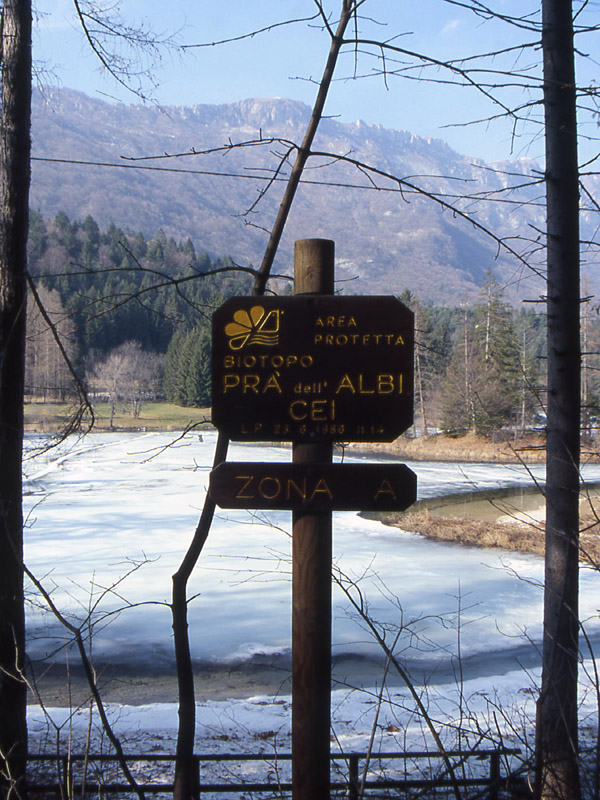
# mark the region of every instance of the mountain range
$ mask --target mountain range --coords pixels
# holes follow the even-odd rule
[[[310,113],[307,105],[284,99],[250,99],[231,104],[160,108],[149,105],[112,104],[68,89],[37,91],[33,106],[33,150],[31,207],[50,217],[62,210],[72,219],[83,219],[90,213],[102,227],[111,223],[152,237],[159,229],[179,240],[190,236],[196,247],[215,255],[229,255],[237,263],[259,265],[276,214],[295,153],[293,143],[301,142]],[[295,239],[321,237],[336,241],[336,276],[339,288],[351,293],[398,293],[408,288],[425,300],[454,305],[476,295],[489,269],[505,285],[509,299],[538,297],[543,289],[540,278],[481,229],[486,227],[516,250],[529,250],[545,226],[539,164],[526,159],[491,165],[458,154],[442,141],[360,122],[346,123],[323,119],[313,148],[324,154],[310,159],[280,247],[275,272],[290,273]],[[460,214],[469,213],[476,224],[465,220]]]

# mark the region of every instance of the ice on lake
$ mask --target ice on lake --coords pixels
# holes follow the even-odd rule
[[[96,664],[111,663],[119,672],[174,673],[170,608],[171,580],[192,538],[206,494],[216,435],[210,431],[178,437],[167,433],[97,434],[71,439],[50,451],[40,451],[41,436],[28,437],[25,476],[27,523],[25,551],[27,564],[69,621],[78,625],[88,618],[93,622],[92,651]],[[520,744],[514,737],[534,720],[541,631],[543,560],[539,557],[431,541],[360,517],[356,512],[334,514],[334,571],[394,647],[450,747],[460,720],[462,743],[470,725],[476,744],[482,731],[490,729],[492,740],[501,733],[506,744]],[[291,513],[218,512],[188,589],[190,634],[196,670],[205,677],[207,664],[228,676],[235,668],[267,664],[289,675],[291,596]],[[408,687],[391,671],[381,709],[378,700],[383,675],[381,650],[343,592],[335,585],[333,608],[334,690],[332,694],[332,722],[337,748],[364,749],[376,729],[376,750],[430,747],[427,730]],[[290,699],[283,685],[276,692],[197,697],[196,752],[282,752],[290,749]],[[506,465],[415,463],[420,498],[527,485],[543,477],[543,468]],[[108,704],[110,718],[130,751],[173,751],[178,708],[151,695],[144,700]],[[84,708],[45,708],[29,706],[28,722],[34,748],[55,747],[57,735],[68,748],[80,749],[88,734],[89,717]],[[68,638],[30,585],[27,618],[29,656],[75,663],[73,655],[60,647]],[[581,611],[591,643],[597,644],[600,585],[596,571],[581,570]],[[240,461],[289,461],[289,448],[232,445],[228,458]],[[582,741],[596,718],[595,694],[582,685]],[[92,727],[92,747],[99,747],[105,735],[96,722]],[[585,480],[600,481],[600,466],[585,467]],[[593,673],[593,664],[584,662],[581,675]]]
[[[191,540],[205,497],[216,437],[212,431],[180,437],[168,433],[96,434],[70,439],[55,450],[35,454],[40,437],[29,437],[28,446],[34,454],[25,464],[27,513],[26,562],[71,620],[83,620],[92,608],[95,624],[93,646],[96,657],[118,663],[147,661],[155,664],[172,662],[170,599],[171,581]],[[432,671],[455,656],[460,633],[461,656],[482,672],[511,669],[540,639],[543,565],[541,557],[436,542],[365,519],[352,511],[334,515],[334,569],[344,582],[356,583],[373,619],[395,631],[395,626],[406,626],[399,643],[409,661]],[[290,648],[291,557],[290,512],[219,511],[190,583],[190,633],[194,658],[201,662],[236,662],[261,654],[286,656]],[[410,465],[418,475],[420,497],[527,484],[533,479],[522,465],[469,465],[419,463]],[[333,653],[337,657],[378,655],[380,649],[356,616],[345,593],[334,588]],[[28,610],[29,652],[35,659],[53,650],[63,634],[52,616],[33,603]],[[581,574],[582,616],[593,639],[598,631],[596,612],[600,598],[598,574],[585,568]],[[289,450],[280,446],[232,445],[228,459],[244,461],[288,461]],[[588,468],[587,479],[600,479],[600,466]],[[534,467],[534,476],[543,477],[543,467]]]

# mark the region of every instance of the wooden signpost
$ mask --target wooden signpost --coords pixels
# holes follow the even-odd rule
[[[394,297],[334,297],[334,242],[314,239],[296,242],[294,297],[242,297],[229,300],[213,314],[212,412],[214,425],[234,441],[292,441],[292,464],[224,462],[211,473],[209,492],[217,504],[225,508],[291,509],[293,513],[292,558],[292,800],[329,800],[330,768],[331,599],[332,510],[405,510],[416,498],[416,475],[401,464],[332,464],[333,442],[368,442],[391,441],[411,426],[413,418],[413,375],[414,325],[412,312]]]
[[[210,495],[221,508],[277,509],[323,511],[342,510],[381,511],[403,511],[416,501],[416,474],[404,464],[373,464],[311,463],[305,464],[246,462],[223,462],[210,475]]]

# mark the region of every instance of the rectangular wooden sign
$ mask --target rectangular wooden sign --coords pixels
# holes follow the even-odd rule
[[[318,464],[224,462],[211,472],[209,491],[211,498],[222,508],[287,509],[291,510],[324,511],[336,510],[395,511],[404,510],[416,501],[417,479],[415,473],[404,464]]]
[[[286,297],[238,297],[229,300],[213,314],[213,338],[212,417],[214,425],[231,439],[241,441],[391,441],[411,426],[413,420],[414,322],[413,313],[395,297],[299,296]]]

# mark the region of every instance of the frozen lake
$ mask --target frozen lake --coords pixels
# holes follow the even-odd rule
[[[89,615],[94,623],[91,649],[104,689],[119,692],[107,706],[113,725],[130,750],[172,752],[177,721],[170,611],[171,580],[191,540],[204,501],[216,435],[210,432],[178,439],[172,434],[96,434],[67,442],[26,462],[26,562],[70,620],[79,624]],[[448,746],[455,746],[459,723],[462,747],[471,729],[473,745],[484,737],[522,748],[531,735],[539,677],[543,563],[539,557],[439,543],[346,512],[334,514],[334,569],[358,585],[369,613],[392,642],[401,627],[395,650]],[[197,680],[196,752],[284,752],[290,750],[290,513],[219,512],[190,583],[190,633]],[[382,708],[376,698],[382,682],[382,654],[340,590],[334,586],[332,724],[337,748],[364,750],[375,731],[375,750],[428,749],[433,744],[410,692],[393,670],[388,674]],[[33,749],[64,747],[84,749],[90,717],[73,692],[77,656],[62,646],[67,638],[29,586],[28,649],[34,660],[48,655],[62,666],[57,679],[45,687],[46,706],[29,705],[28,722]],[[533,478],[520,466],[415,463],[420,498],[530,484]],[[599,648],[600,581],[596,571],[581,569],[581,610],[589,638]],[[583,654],[580,716],[583,742],[592,737],[597,714],[595,695],[586,676],[594,673],[587,653]],[[236,445],[230,449],[230,461],[288,461],[291,453],[286,448]],[[584,469],[586,481],[600,481],[600,465]],[[96,722],[92,728],[93,747],[99,747],[104,735]],[[533,467],[534,478],[543,478],[543,467]],[[40,444],[39,437],[28,438],[29,449]]]
[[[68,442],[26,462],[26,564],[51,592],[55,603],[75,620],[84,619],[92,605],[95,624],[93,647],[97,659],[126,664],[146,662],[158,666],[172,663],[170,602],[171,580],[191,539],[205,497],[216,433],[190,434],[177,442],[175,434],[95,434]],[[352,512],[337,512],[334,517],[334,559],[336,571],[359,586],[373,618],[389,627],[404,625],[399,646],[408,662],[434,675],[457,653],[458,641],[466,665],[480,675],[506,671],[534,654],[540,640],[543,563],[539,557],[439,543],[362,518]],[[290,647],[290,512],[219,511],[190,584],[190,628],[193,656],[198,663],[234,663],[266,656],[287,660]],[[420,497],[532,483],[523,466],[420,463],[410,465],[418,476]],[[377,656],[380,652],[341,591],[334,587],[333,654],[338,658]],[[33,603],[28,610],[29,652],[35,659],[55,650],[63,636],[53,617]],[[597,610],[600,600],[600,577],[590,569],[581,570],[581,613],[594,640],[599,632]],[[288,461],[289,449],[277,447],[232,445],[228,459],[244,461]],[[600,465],[585,470],[586,481],[600,480]],[[534,477],[543,478],[543,466],[535,466]],[[32,436],[27,442],[32,447],[40,442]]]

